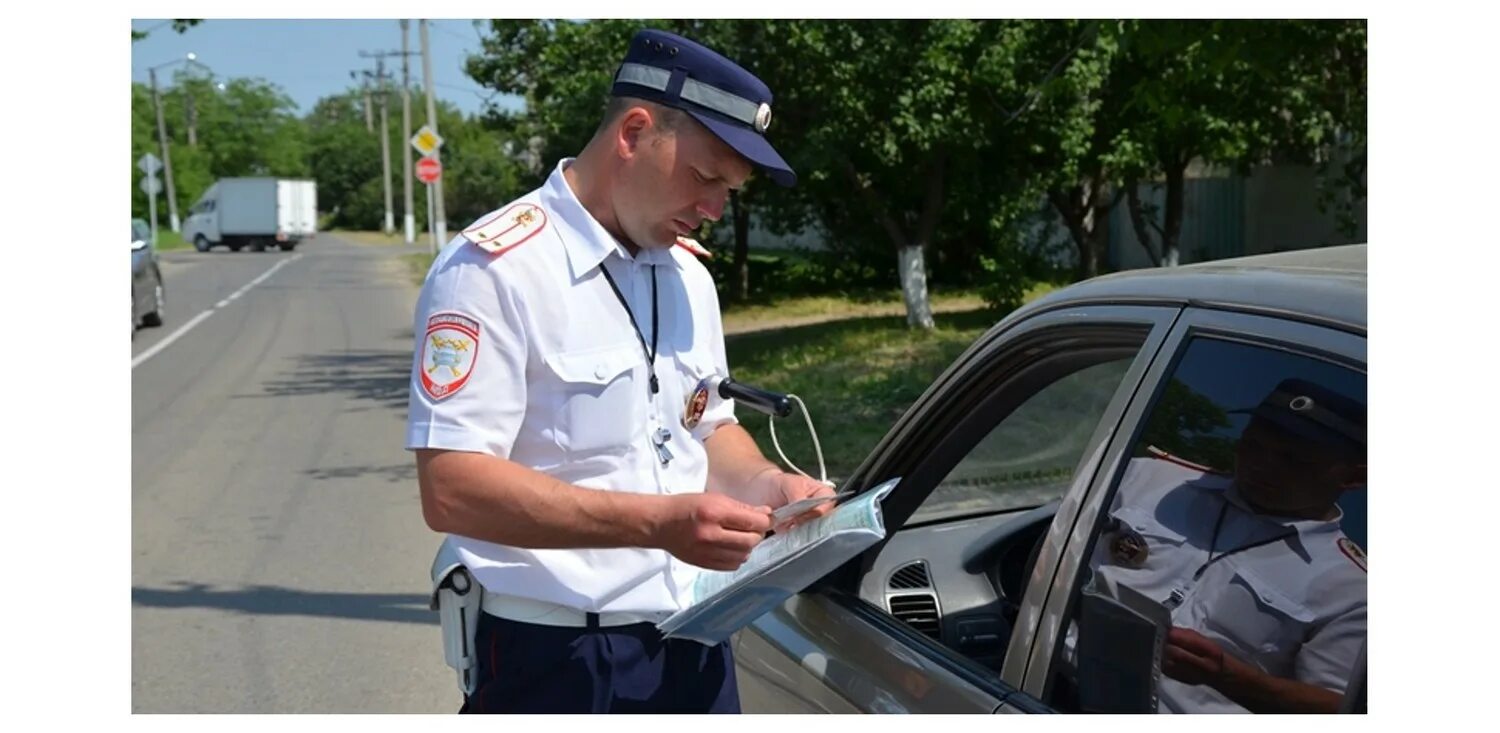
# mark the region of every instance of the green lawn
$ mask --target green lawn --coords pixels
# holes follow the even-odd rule
[[[191,248],[191,244],[183,240],[180,233],[171,231],[170,228],[161,228],[158,230],[156,250],[161,251],[166,251],[186,249]]]
[[[992,312],[978,310],[936,315],[937,328],[930,332],[908,330],[904,317],[859,318],[727,337],[726,346],[731,371],[736,380],[775,391],[798,394],[813,417],[830,477],[846,477],[909,406],[956,357],[998,319]],[[787,457],[811,475],[817,476],[817,458],[803,418],[795,411],[791,418],[777,422],[777,436]],[[780,462],[771,440],[767,417],[742,407],[737,415],[770,459]]]

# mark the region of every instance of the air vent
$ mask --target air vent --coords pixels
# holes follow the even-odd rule
[[[941,640],[938,606],[935,597],[929,594],[906,594],[891,596],[887,599],[891,614],[925,635],[935,640]]]
[[[902,567],[895,571],[891,576],[888,583],[888,589],[893,590],[920,589],[931,588],[927,567],[925,561],[916,561]]]

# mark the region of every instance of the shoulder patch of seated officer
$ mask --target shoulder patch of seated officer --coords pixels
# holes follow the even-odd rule
[[[693,239],[685,237],[677,237],[676,245],[685,249],[695,255],[702,258],[712,258],[713,255],[697,241]]]

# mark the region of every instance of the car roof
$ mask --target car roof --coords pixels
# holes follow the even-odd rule
[[[1054,291],[1017,311],[1016,316],[1087,303],[1143,303],[1187,305],[1270,314],[1321,323],[1365,334],[1367,317],[1367,244],[1357,244],[1227,259],[1172,268],[1137,269],[1098,277]]]

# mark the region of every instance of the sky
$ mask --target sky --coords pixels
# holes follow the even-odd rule
[[[131,45],[132,81],[148,83],[148,68],[183,58],[191,51],[220,78],[258,77],[279,86],[297,104],[302,115],[310,111],[318,99],[347,90],[356,84],[349,71],[364,69],[375,70],[375,59],[360,58],[359,51],[401,51],[401,34],[397,19],[305,20],[249,20],[209,19],[179,35],[166,20],[132,19],[132,30],[150,31],[148,37]],[[479,113],[489,99],[506,109],[519,110],[520,98],[483,89],[462,71],[465,56],[480,51],[479,35],[470,19],[430,20],[429,34],[434,84],[440,99],[450,102],[466,114]],[[410,57],[411,80],[419,86],[423,77],[420,56]],[[398,84],[401,69],[399,56],[387,59],[387,70]],[[417,22],[410,22],[409,50],[420,52]],[[165,85],[180,65],[158,70],[158,82]],[[414,116],[420,116],[421,100],[413,99]]]

